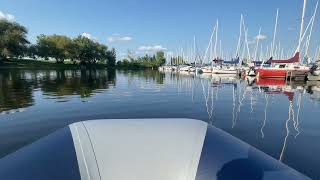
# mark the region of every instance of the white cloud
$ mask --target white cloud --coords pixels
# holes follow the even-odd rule
[[[257,40],[263,40],[267,39],[267,36],[265,35],[260,35],[262,34],[258,35],[254,38]]]
[[[1,11],[0,12],[0,20],[4,20],[11,21],[9,22],[15,21],[15,17],[11,14],[7,14]]]
[[[158,51],[165,51],[168,49],[166,48],[165,48],[160,45],[156,45],[154,46],[140,46],[138,49],[138,51],[155,52]]]
[[[83,33],[80,35],[89,39],[92,39],[92,35],[89,33],[83,32],[85,33]]]
[[[115,34],[111,36],[107,39],[109,43],[123,42],[127,42],[132,40],[133,38],[129,36],[122,36],[118,34]]]

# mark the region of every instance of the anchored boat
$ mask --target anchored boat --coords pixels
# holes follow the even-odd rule
[[[257,69],[256,68],[257,77],[264,78],[286,78],[289,71],[290,72],[309,72],[310,70],[310,68],[308,66],[302,65],[299,64],[299,52],[297,52],[294,57],[291,58],[286,60],[274,60],[270,59],[267,63],[271,63],[271,67],[261,67]]]

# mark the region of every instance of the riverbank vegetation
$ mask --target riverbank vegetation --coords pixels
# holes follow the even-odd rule
[[[166,61],[164,52],[163,51],[159,51],[154,55],[153,56],[147,55],[135,58],[129,56],[129,57],[117,62],[117,67],[125,69],[139,69],[152,68],[156,68],[161,66],[165,64]]]
[[[79,36],[75,38],[71,38],[63,35],[38,35],[36,44],[31,44],[27,39],[27,29],[23,26],[15,22],[11,22],[4,20],[0,20],[0,63],[8,65],[34,64],[39,62],[39,64],[44,65],[44,60],[52,63],[46,65],[54,64],[52,62],[59,64],[65,64],[66,59],[74,65],[82,65],[103,64],[108,67],[115,67],[116,63],[116,51],[114,48],[110,49],[105,45],[83,36]],[[27,59],[29,61],[33,60],[33,62],[26,63]]]

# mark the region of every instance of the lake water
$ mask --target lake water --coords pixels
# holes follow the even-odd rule
[[[320,83],[296,84],[278,80],[265,80],[243,79],[227,76],[219,76],[165,73],[161,73],[157,71],[128,71],[82,70],[6,70],[0,69],[0,158],[11,152],[73,122],[94,119],[121,118],[191,118],[203,120],[220,128],[314,179],[320,179],[320,140]]]

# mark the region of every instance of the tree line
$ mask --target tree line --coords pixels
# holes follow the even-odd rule
[[[117,62],[117,66],[123,68],[136,68],[134,69],[143,68],[156,68],[161,66],[165,64],[166,62],[166,60],[165,55],[163,51],[159,51],[154,55],[146,55],[134,58],[134,57],[129,56],[121,61],[119,61]]]
[[[62,35],[39,35],[35,44],[31,44],[27,39],[27,35],[28,31],[25,27],[15,22],[10,22],[6,20],[0,20],[0,63],[5,60],[12,59],[20,59],[24,57],[29,57],[35,59],[41,58],[46,60],[53,59],[58,63],[62,63],[66,60],[69,60],[75,63],[78,62],[81,64],[94,64],[98,62],[106,64],[109,67],[114,67],[116,64],[116,52],[114,48],[110,49],[105,45],[83,36],[72,38]]]

